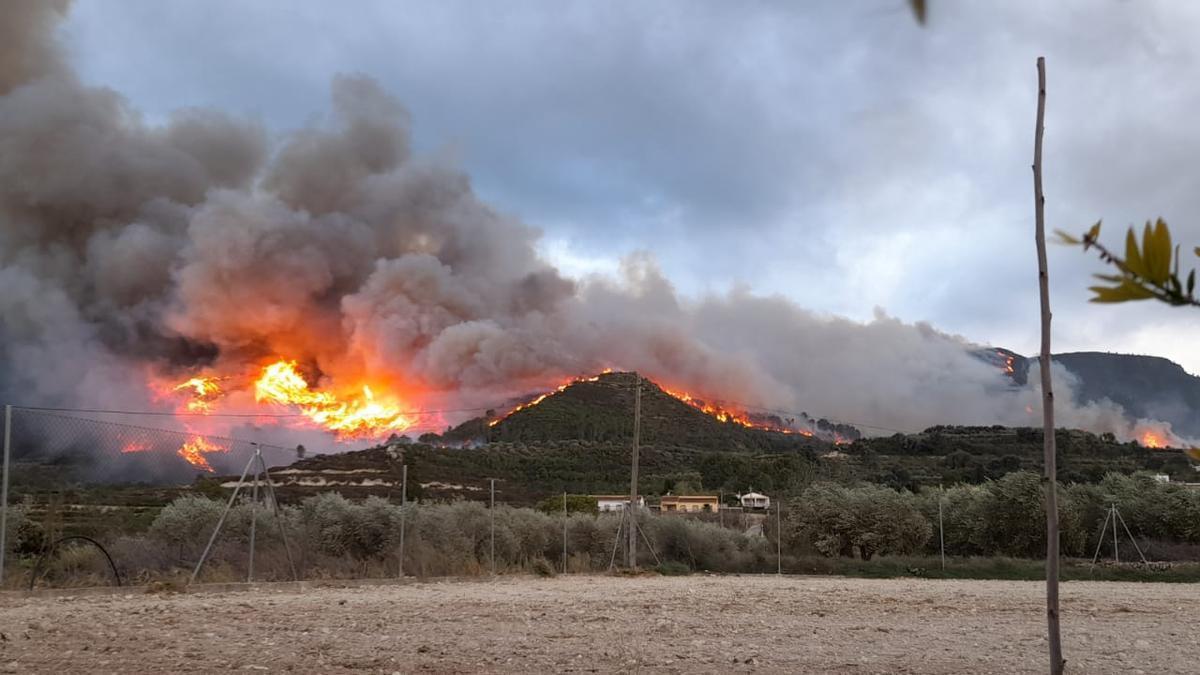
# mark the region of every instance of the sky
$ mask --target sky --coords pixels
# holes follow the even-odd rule
[[[945,331],[1026,354],[1037,352],[1039,322],[1031,171],[1037,55],[1047,58],[1048,86],[1044,166],[1047,226],[1079,232],[1103,218],[1107,243],[1119,243],[1127,226],[1163,216],[1186,251],[1200,242],[1196,158],[1200,156],[1200,41],[1200,4],[1146,0],[1035,2],[931,1],[927,26],[917,26],[903,0],[847,2],[478,2],[364,0],[348,4],[272,1],[78,0],[60,33],[73,65],[86,83],[114,88],[154,123],[183,108],[212,107],[249,117],[281,135],[327,117],[330,82],[337,73],[361,73],[376,79],[411,111],[415,148],[463,166],[480,195],[494,207],[543,231],[540,253],[571,276],[614,271],[628,254],[650,252],[682,293],[696,299],[734,289],[783,296],[810,310],[867,321],[880,309],[905,321],[928,321]],[[1089,279],[1102,265],[1076,248],[1050,247],[1055,351],[1096,350],[1161,355],[1200,374],[1200,312],[1145,303],[1110,306],[1087,303]]]

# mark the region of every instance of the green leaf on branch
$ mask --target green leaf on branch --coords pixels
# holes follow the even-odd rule
[[[1078,245],[1082,243],[1082,241],[1062,230],[1055,229],[1054,233],[1058,238],[1058,243],[1073,245]]]
[[[1145,299],[1154,297],[1152,292],[1142,287],[1126,281],[1115,287],[1097,286],[1089,287],[1096,294],[1090,301],[1100,303],[1113,303]]]
[[[1082,245],[1085,251],[1094,247],[1099,252],[1101,260],[1115,269],[1111,274],[1098,274],[1094,277],[1110,285],[1089,287],[1094,294],[1090,301],[1101,303],[1114,303],[1150,299],[1155,299],[1176,306],[1190,305],[1200,307],[1200,301],[1195,296],[1196,274],[1193,268],[1184,279],[1179,258],[1179,246],[1173,244],[1168,225],[1163,219],[1159,218],[1152,222],[1147,220],[1142,230],[1140,241],[1135,228],[1130,227],[1125,236],[1125,254],[1123,259],[1099,242],[1101,222],[1097,222],[1079,238],[1057,229],[1056,234],[1060,243],[1071,245]],[[1195,247],[1194,252],[1200,257],[1200,247]]]
[[[1133,228],[1130,228],[1127,234],[1126,241],[1126,246],[1125,267],[1132,273],[1141,276],[1148,276],[1142,261],[1142,257],[1138,249],[1137,239]]]

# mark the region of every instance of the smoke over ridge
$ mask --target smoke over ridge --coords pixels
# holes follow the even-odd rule
[[[744,289],[692,299],[679,295],[646,252],[628,256],[616,277],[567,278],[537,254],[538,231],[489,207],[474,194],[467,176],[443,160],[411,154],[408,111],[366,75],[341,75],[332,82],[330,119],[276,138],[258,123],[210,110],[181,110],[160,126],[146,124],[118,93],[78,82],[56,43],[56,25],[68,4],[27,0],[6,4],[0,34],[0,379],[6,399],[25,404],[157,406],[149,381],[186,377],[199,370],[236,378],[267,358],[293,359],[321,387],[369,380],[399,392],[414,405],[484,405],[608,366],[634,369],[670,385],[766,408],[800,410],[830,418],[910,431],[941,423],[1029,425],[1040,421],[1038,392],[1010,387],[1001,371],[969,354],[974,345],[922,323],[908,325],[881,312],[866,324],[808,312],[783,297],[762,297]],[[1070,375],[1058,368],[1060,424],[1133,437],[1134,424],[1115,404],[1069,405]],[[234,391],[230,402],[250,405],[253,392]]]

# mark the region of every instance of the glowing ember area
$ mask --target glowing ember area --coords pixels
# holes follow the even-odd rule
[[[142,442],[130,442],[123,445],[120,450],[121,453],[134,453],[143,452],[149,450],[150,448],[149,444]]]
[[[693,398],[690,394],[683,392],[677,392],[662,388],[665,393],[724,422],[730,422],[748,427],[755,427],[745,413],[735,413]]]
[[[997,349],[997,354],[1004,360],[1003,369],[1005,374],[1012,376],[1015,372],[1014,365],[1015,357]]]
[[[192,437],[181,446],[176,453],[194,467],[212,473],[213,469],[205,457],[206,454],[215,453],[227,453],[229,448],[213,443],[204,437],[196,435]]]
[[[749,428],[788,434],[798,434],[810,437],[814,435],[812,431],[756,422],[752,420],[747,412],[741,411],[734,411],[697,399],[685,392],[678,392],[663,388],[663,392],[713,417],[722,422],[735,424]],[[835,434],[833,442],[841,444],[848,441]]]
[[[1139,441],[1142,446],[1148,448],[1165,448],[1169,446],[1169,442],[1165,435],[1161,433],[1152,430],[1148,430],[1141,435]]]
[[[174,387],[172,391],[188,393],[190,397],[184,406],[187,411],[195,413],[211,413],[213,403],[221,397],[223,393],[218,383],[218,378],[198,376],[181,383]]]
[[[586,382],[595,382],[601,379],[599,375],[587,378],[580,378],[569,380],[561,384],[551,391],[543,394],[525,403],[518,405],[504,415],[488,422],[488,426],[494,426],[510,416],[520,411],[536,406],[547,398],[563,391],[570,386],[574,384]],[[612,369],[605,369],[600,375],[611,373]]]
[[[415,424],[415,419],[404,412],[399,403],[392,399],[385,400],[377,399],[369,386],[363,384],[360,394],[342,397],[329,392],[312,390],[307,382],[300,374],[294,361],[281,360],[265,367],[255,383],[255,399],[260,402],[294,407],[314,422],[344,438],[368,438],[405,430]]]

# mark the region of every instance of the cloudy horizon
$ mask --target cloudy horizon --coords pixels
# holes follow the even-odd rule
[[[480,12],[469,3],[363,3],[353,12],[269,2],[243,7],[137,1],[115,5],[78,1],[59,34],[82,80],[118,90],[153,123],[181,108],[212,107],[249,116],[277,134],[307,124],[326,107],[328,82],[336,73],[363,73],[377,80],[412,112],[415,149],[460,163],[485,201],[543,231],[539,252],[568,275],[613,271],[631,252],[650,251],[683,294],[693,298],[741,287],[784,296],[813,311],[867,321],[878,307],[906,321],[925,321],[973,341],[1035,354],[1038,328],[1030,171],[1036,55],[1047,56],[1049,82],[1045,165],[1048,227],[1078,230],[1103,217],[1107,239],[1118,241],[1125,227],[1161,215],[1184,244],[1200,241],[1185,161],[1200,149],[1200,136],[1185,122],[1200,103],[1196,49],[1189,38],[1200,25],[1198,9],[1172,3],[933,3],[927,27],[918,27],[900,1],[737,7],[668,3],[646,6],[518,3]],[[1144,303],[1116,307],[1088,304],[1086,286],[1101,264],[1074,249],[1051,247],[1055,351],[1094,350],[1162,355],[1200,373],[1200,354],[1189,348],[1200,321],[1189,311]]]

